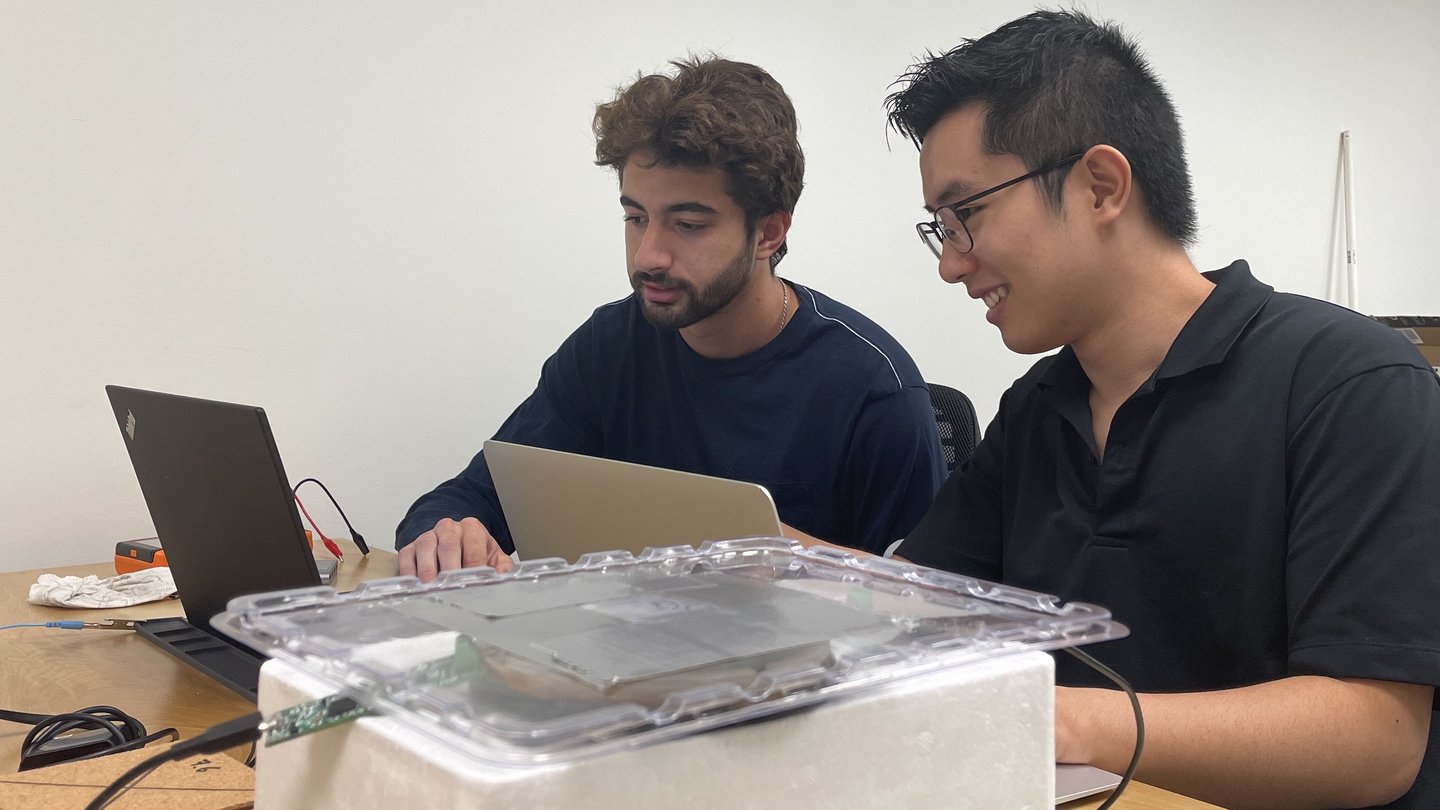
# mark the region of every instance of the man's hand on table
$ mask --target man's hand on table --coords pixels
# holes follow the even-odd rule
[[[422,582],[432,581],[442,572],[462,568],[489,566],[500,572],[509,571],[514,565],[513,561],[478,518],[471,517],[458,521],[447,518],[440,520],[433,529],[422,534],[398,552],[398,574],[418,576]]]

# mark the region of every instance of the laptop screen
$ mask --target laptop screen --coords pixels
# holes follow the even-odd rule
[[[194,627],[210,632],[209,620],[238,595],[319,585],[316,563],[308,546],[264,411],[260,408],[107,385],[109,399],[157,533],[167,557],[187,618]]]
[[[762,485],[644,465],[491,440],[484,443],[484,451],[517,552],[525,559],[559,557],[574,563],[582,554],[619,549],[639,553],[645,548],[681,545],[698,546],[706,540],[781,536],[780,521],[771,495]]]

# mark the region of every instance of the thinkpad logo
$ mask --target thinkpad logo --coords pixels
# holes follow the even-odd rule
[[[127,411],[124,429],[132,441],[135,439],[136,421],[133,412]]]

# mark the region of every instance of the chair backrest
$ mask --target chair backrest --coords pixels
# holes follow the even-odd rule
[[[970,400],[958,390],[939,384],[927,383],[940,437],[941,445],[948,471],[953,471],[969,459],[979,438],[979,427],[975,411]]]

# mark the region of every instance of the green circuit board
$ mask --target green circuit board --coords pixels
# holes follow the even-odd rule
[[[353,699],[336,694],[281,710],[266,722],[264,745],[271,746],[352,721],[369,713],[368,709]]]

